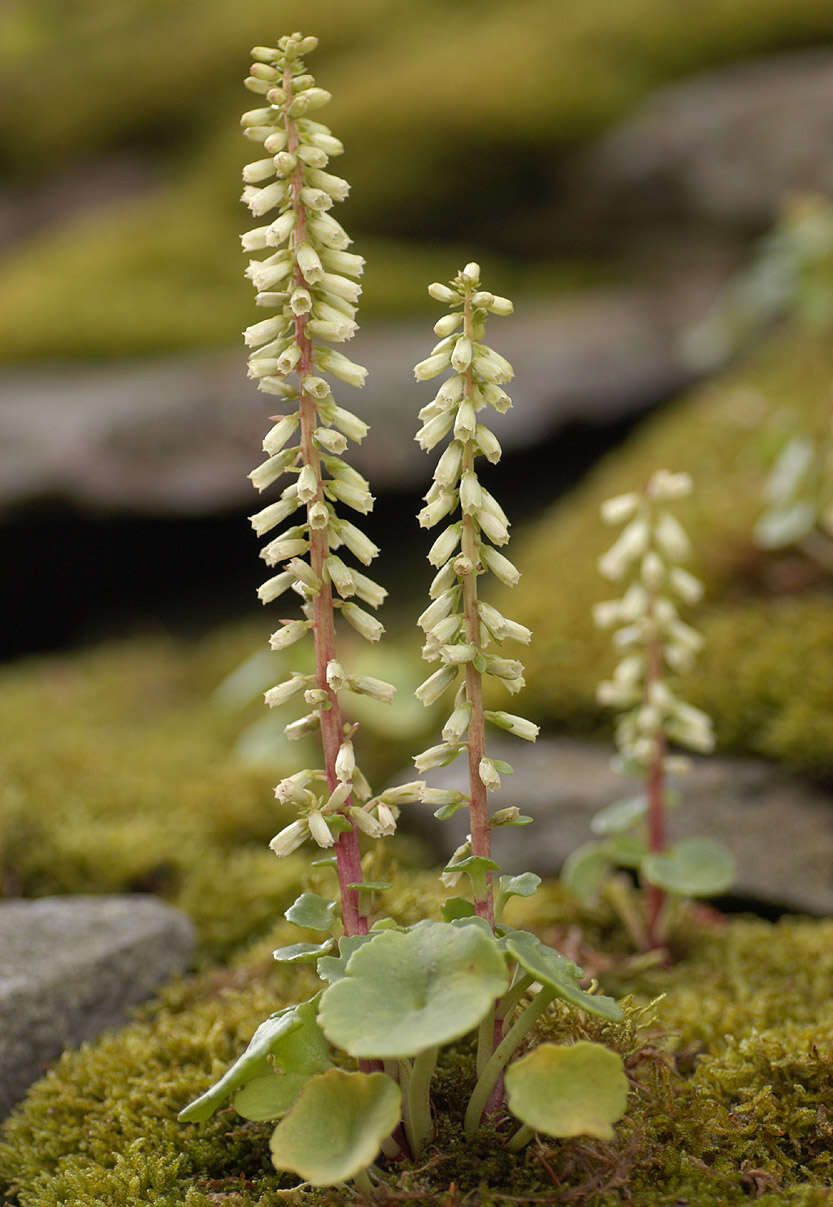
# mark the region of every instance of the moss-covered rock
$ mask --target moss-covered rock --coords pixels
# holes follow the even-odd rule
[[[785,332],[765,345],[750,361],[714,383],[703,386],[641,425],[624,447],[604,460],[576,491],[544,515],[513,545],[513,556],[523,574],[519,587],[498,601],[501,607],[535,631],[527,664],[526,715],[589,732],[610,724],[595,700],[596,684],[611,673],[615,660],[608,635],[593,628],[592,604],[617,593],[597,572],[596,559],[612,542],[611,532],[598,517],[603,499],[642,486],[656,467],[692,473],[695,495],[678,510],[694,544],[693,570],[706,581],[706,599],[690,614],[706,645],[685,685],[685,696],[712,715],[720,747],[764,755],[808,771],[827,774],[833,767],[833,583],[804,556],[787,551],[764,554],[755,548],[751,532],[761,512],[761,494],[779,431],[794,424],[818,437],[827,432],[833,363],[828,333]]]
[[[833,959],[833,923],[787,920],[778,924],[739,920],[722,929],[689,927],[685,958],[673,968],[628,973],[628,965],[585,952],[606,968],[607,989],[633,994],[622,1028],[587,1018],[564,1006],[554,1009],[542,1024],[542,1037],[557,1040],[600,1039],[622,1052],[634,1087],[614,1143],[585,1140],[535,1142],[518,1157],[510,1157],[486,1129],[471,1147],[461,1144],[459,1119],[473,1056],[465,1040],[446,1053],[436,1078],[439,1138],[417,1170],[404,1165],[388,1172],[393,1188],[420,1207],[446,1200],[453,1182],[462,1196],[475,1191],[484,1207],[497,1207],[509,1194],[606,1207],[621,1202],[623,1193],[646,1207],[684,1201],[691,1207],[742,1204],[759,1195],[764,1207],[821,1207],[831,1202],[830,1114],[833,1110],[833,1013],[828,998]],[[267,1125],[245,1123],[229,1110],[200,1126],[179,1125],[174,1116],[183,1103],[206,1087],[241,1048],[265,1013],[313,991],[310,972],[278,972],[262,944],[229,971],[209,973],[173,989],[125,1032],[64,1056],[5,1125],[0,1143],[0,1183],[14,1207],[99,1207],[181,1207],[226,1202],[232,1207],[277,1207],[279,1188],[293,1184],[270,1169]],[[600,919],[579,919],[555,887],[546,890],[540,903],[520,901],[512,919],[563,939],[567,927],[583,920],[587,936],[599,936]],[[415,875],[406,884],[403,919],[410,920],[436,901],[436,882]],[[347,1190],[313,1192],[308,1201],[317,1205],[352,1202]]]

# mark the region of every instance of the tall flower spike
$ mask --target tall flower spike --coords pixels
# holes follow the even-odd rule
[[[417,621],[425,634],[424,659],[440,664],[415,693],[427,707],[456,686],[453,708],[443,729],[443,743],[428,749],[414,759],[418,771],[448,764],[466,749],[469,767],[470,856],[491,861],[491,842],[488,791],[500,787],[499,767],[486,755],[485,722],[528,740],[536,739],[539,727],[519,716],[484,710],[482,680],[488,674],[500,679],[512,693],[524,687],[523,664],[490,649],[508,639],[528,643],[531,633],[478,598],[478,577],[490,569],[502,582],[514,585],[519,576],[513,564],[495,548],[509,541],[509,521],[497,502],[480,483],[475,469],[478,456],[496,464],[502,452],[496,437],[478,418],[488,405],[502,413],[512,404],[500,386],[513,376],[512,366],[483,342],[487,315],[511,315],[512,303],[481,288],[479,265],[470,262],[448,285],[434,283],[427,292],[449,310],[434,326],[439,342],[415,369],[417,381],[429,380],[450,368],[453,372],[419,414],[424,423],[415,439],[428,452],[447,436],[451,438],[435,466],[434,480],[418,518],[422,527],[430,528],[450,519],[431,547],[427,558],[438,570],[430,591],[432,602]],[[472,875],[476,913],[494,924],[494,906],[491,869]],[[422,799],[434,800],[429,788]]]
[[[642,777],[647,801],[648,843],[651,852],[661,853],[667,849],[664,796],[666,772],[684,770],[687,760],[666,753],[669,741],[699,752],[710,752],[714,742],[710,717],[677,697],[668,685],[667,675],[688,672],[702,643],[700,635],[680,618],[678,606],[696,603],[702,595],[702,584],[679,564],[690,555],[690,542],[682,526],[666,505],[690,494],[692,485],[687,473],[655,472],[641,493],[633,492],[607,500],[602,507],[602,517],[608,524],[624,525],[619,537],[599,562],[599,570],[607,578],[627,586],[621,598],[596,604],[593,615],[598,628],[614,628],[613,643],[623,653],[611,679],[600,683],[597,693],[599,702],[620,710],[615,738],[624,768]],[[646,885],[647,942],[651,948],[659,945],[658,924],[664,897],[658,886]]]
[[[344,149],[326,126],[312,116],[330,100],[330,94],[316,85],[301,58],[317,46],[317,39],[296,34],[281,38],[277,49],[258,47],[246,86],[263,97],[263,106],[243,115],[244,135],[262,145],[266,156],[244,167],[243,199],[254,216],[267,221],[242,237],[244,251],[267,254],[250,262],[246,274],[257,290],[256,304],[271,313],[243,332],[250,349],[249,374],[263,391],[283,401],[287,413],[277,416],[262,445],[269,458],[249,476],[260,491],[287,474],[292,479],[279,498],[250,518],[258,536],[273,530],[298,511],[303,518],[269,541],[260,554],[269,566],[282,567],[257,593],[265,604],[291,587],[300,597],[304,620],[283,620],[269,642],[274,649],[286,648],[312,631],[315,645],[315,675],[295,677],[267,692],[267,704],[275,707],[302,690],[311,713],[285,727],[289,738],[320,730],[325,766],[322,772],[304,772],[279,785],[275,795],[298,808],[301,816],[272,841],[272,849],[281,856],[310,837],[321,847],[334,846],[340,880],[344,929],[348,935],[367,933],[358,890],[348,887],[362,882],[354,796],[367,800],[366,782],[353,756],[352,727],[343,720],[339,691],[351,685],[336,659],[334,612],[343,607],[345,619],[371,642],[379,639],[383,626],[353,600],[354,596],[376,608],[387,594],[377,583],[350,568],[335,551],[343,546],[366,566],[379,551],[362,531],[336,514],[337,503],[365,515],[374,504],[367,481],[341,459],[349,440],[361,441],[368,426],[334,401],[328,377],[363,386],[367,371],[327,345],[349,340],[356,330],[355,315],[364,260],[347,250],[351,238],[327,211],[348,194],[347,182],[323,169]],[[361,818],[365,830],[388,834],[393,826],[390,807],[375,815]],[[374,680],[376,698],[390,698],[393,688]]]

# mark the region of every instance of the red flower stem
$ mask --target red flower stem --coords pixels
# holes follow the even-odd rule
[[[472,855],[491,859],[491,832],[489,824],[488,793],[480,777],[479,766],[486,753],[482,681],[481,673],[470,661],[465,668],[466,696],[471,712],[467,735],[470,793],[469,815]],[[477,574],[480,564],[477,526],[474,517],[464,514],[462,522],[461,553],[472,564],[473,570],[462,577],[462,594],[466,641],[476,648],[480,648],[480,620],[478,611]],[[494,927],[493,875],[490,870],[485,873],[485,889],[482,893],[474,892],[475,913]],[[474,442],[466,441],[463,448],[462,472],[474,471]],[[464,334],[472,339],[471,290],[468,286],[464,307]],[[470,367],[465,374],[465,397],[471,398],[473,391],[472,371]]]
[[[335,764],[343,736],[343,719],[337,694],[329,686],[326,675],[328,663],[335,658],[335,633],[332,589],[326,575],[325,564],[329,551],[327,531],[309,527],[311,569],[322,584],[312,601],[312,629],[314,637],[317,687],[326,693],[328,702],[320,707],[320,725],[323,753],[329,791],[333,792],[338,785]],[[360,909],[360,893],[347,885],[360,883],[363,879],[358,834],[353,828],[340,834],[335,843],[335,848],[342,906],[342,920],[345,935],[359,935],[368,933],[368,918]],[[317,495],[308,504],[308,510],[323,497],[320,456],[312,438],[317,424],[316,402],[303,388],[303,380],[313,369],[313,348],[306,331],[307,316],[303,314],[295,317],[295,341],[302,354],[297,364],[302,456],[305,463],[313,467],[317,478]],[[291,182],[292,204],[297,222],[292,236],[296,250],[304,242],[306,233],[305,210],[300,198],[303,181],[302,165],[298,163]],[[287,70],[282,78],[287,100],[285,104],[288,151],[295,155],[299,141],[297,128],[288,111],[293,99],[291,71]],[[296,288],[308,287],[297,263],[294,274]],[[352,803],[352,796],[347,798],[342,810],[345,816]]]
[[[654,735],[655,751],[650,765],[646,773],[646,793],[648,801],[648,843],[650,851],[660,853],[666,849],[666,826],[664,798],[664,774],[665,738],[664,732],[659,726]],[[651,950],[662,945],[659,923],[665,895],[662,889],[648,883],[645,887],[646,932],[646,949]],[[662,653],[660,641],[655,636],[648,649],[648,658],[646,670],[646,703],[650,703],[652,685],[660,679],[662,667]],[[651,613],[654,608],[651,600]]]

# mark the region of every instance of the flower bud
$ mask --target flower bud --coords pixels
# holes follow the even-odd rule
[[[435,703],[439,698],[457,679],[457,669],[450,666],[444,666],[435,672],[416,689],[414,694],[424,706],[428,707]]]
[[[272,650],[279,650],[287,648],[302,638],[311,627],[311,621],[294,620],[283,623],[281,628],[270,636],[269,645]]]
[[[456,758],[460,751],[460,747],[443,743],[430,748],[413,758],[414,765],[418,771],[422,772],[447,765]]]
[[[342,615],[355,630],[368,641],[375,642],[379,640],[384,632],[384,626],[374,617],[351,602],[347,602],[342,605]]]
[[[487,757],[482,757],[479,763],[478,772],[481,782],[487,791],[495,791],[501,788],[501,780],[493,760]]]
[[[306,820],[296,820],[284,828],[270,841],[269,846],[276,856],[283,857],[293,852],[300,847],[309,835],[310,830]]]
[[[333,846],[335,841],[326,820],[321,812],[317,811],[311,811],[307,819],[307,823],[310,835],[313,839],[320,847],[325,848]]]

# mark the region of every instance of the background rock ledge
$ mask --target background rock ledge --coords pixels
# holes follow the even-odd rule
[[[749,908],[826,916],[833,915],[833,796],[824,788],[762,760],[712,757],[695,759],[690,773],[671,781],[681,792],[681,804],[668,812],[671,841],[690,836],[709,836],[726,843],[737,862],[737,879],[731,895],[749,903]],[[592,815],[606,804],[639,794],[639,780],[616,773],[611,766],[612,746],[564,738],[540,738],[536,744],[494,740],[489,742],[489,755],[511,763],[515,774],[504,776],[501,791],[489,795],[495,808],[515,805],[535,819],[533,825],[495,832],[495,858],[507,872],[533,871],[543,876],[555,876],[569,853],[594,838],[589,826]],[[446,858],[464,838],[469,823],[463,809],[446,823],[435,822],[429,809],[403,809],[403,822],[429,844],[438,858]],[[433,785],[468,791],[466,760],[460,758],[457,763],[425,777]]]
[[[65,1047],[76,1045],[124,1022],[129,1009],[149,997],[159,986],[185,968],[194,943],[193,927],[187,917],[149,897],[134,896],[51,898],[0,902],[0,1119],[4,1116]]]

